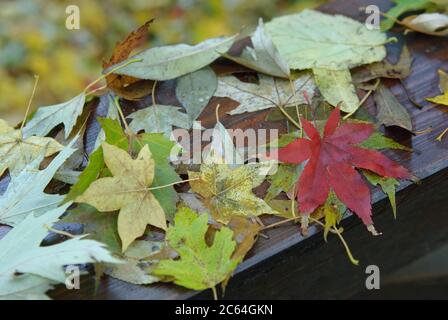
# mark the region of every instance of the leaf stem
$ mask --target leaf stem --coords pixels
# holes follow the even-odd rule
[[[212,293],[213,291],[213,296],[214,300],[218,300],[218,296],[217,292],[216,287],[211,287]]]
[[[28,102],[27,108],[20,128],[20,136],[22,136],[22,130],[26,122],[31,105],[33,99],[37,88],[38,80],[39,82],[39,76],[34,74],[35,80],[32,92],[30,98]]]
[[[87,92],[88,90],[99,82],[101,81],[111,74],[112,74],[119,70],[120,69],[125,67],[133,63],[142,61],[142,59],[132,59],[112,69],[108,72],[107,73],[102,75],[98,78],[89,84],[85,87],[84,92]]]
[[[129,136],[130,134],[131,136],[132,132],[128,125],[125,117],[123,113],[120,105],[118,99],[119,101],[119,97],[117,95],[114,99],[114,105],[115,105],[117,109],[121,119],[124,124],[125,128],[126,131]]]
[[[44,227],[50,231],[51,232],[56,233],[54,234],[59,234],[70,238],[74,238],[78,236],[76,235],[74,235],[68,232],[60,230],[55,229],[45,224]]]
[[[157,80],[155,80],[152,88],[152,92],[151,96],[152,100],[152,105],[155,106],[156,104],[155,92],[157,83]]]
[[[175,182],[165,185],[155,187],[151,187],[146,190],[155,190],[171,186],[175,186],[174,185],[188,182],[193,181],[199,180],[200,179],[199,177],[197,178],[188,179],[184,180]]]
[[[287,119],[292,123],[299,129],[301,130],[302,129],[301,125],[294,120],[286,111],[281,105],[279,105],[277,106]]]
[[[364,95],[364,96],[360,102],[355,110],[355,111],[352,112],[343,117],[343,120],[346,120],[356,112],[365,102],[373,92],[374,91],[377,89],[380,83],[380,81],[378,78],[374,86],[374,88],[368,91],[366,95]]]
[[[446,134],[448,131],[448,127],[435,139],[440,142],[441,142],[443,138]]]

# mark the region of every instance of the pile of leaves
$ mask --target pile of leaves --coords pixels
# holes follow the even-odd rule
[[[372,234],[379,235],[372,222],[370,185],[380,187],[388,195],[395,215],[395,190],[399,179],[414,179],[413,175],[405,168],[383,155],[378,149],[411,150],[386,137],[378,130],[382,126],[397,126],[412,132],[412,121],[406,109],[381,82],[382,78],[405,79],[410,73],[412,58],[405,46],[396,65],[387,61],[385,44],[392,41],[381,31],[367,29],[363,24],[341,15],[328,15],[310,9],[297,14],[275,18],[265,25],[262,20],[250,37],[233,36],[208,39],[194,46],[183,44],[150,48],[139,52],[151,21],[145,24],[116,46],[111,58],[105,61],[103,75],[70,100],[56,105],[40,107],[14,128],[0,120],[0,173],[7,186],[0,198],[0,223],[13,227],[0,242],[0,298],[47,298],[46,293],[55,283],[64,282],[64,265],[96,263],[98,272],[135,284],[148,285],[155,282],[171,282],[195,290],[212,289],[217,298],[216,286],[221,283],[224,288],[234,271],[257,241],[257,235],[267,229],[291,222],[298,223],[304,236],[310,223],[322,225],[325,240],[330,232],[338,235],[345,245],[350,261],[358,263],[344,242],[339,224],[344,216],[354,212]],[[169,139],[173,128],[191,129],[204,109],[219,109],[212,97],[229,98],[239,105],[229,112],[230,116],[270,109],[265,121],[287,121],[289,131],[270,145],[279,145],[278,156],[252,162],[233,145],[232,138],[217,117],[211,148],[200,166],[184,168],[169,162],[177,143]],[[157,103],[157,93],[167,83],[175,84],[175,94],[179,103],[168,105]],[[373,117],[362,108],[364,101],[373,94],[378,113]],[[65,224],[83,224],[83,235],[75,235],[61,229]],[[277,215],[281,220],[271,225],[263,225],[263,215]],[[145,106],[129,114],[123,112],[124,103]],[[264,183],[270,184],[263,198],[253,190]],[[94,137],[85,131],[96,123],[101,127]],[[46,237],[49,232],[60,235],[58,243],[53,243]],[[240,161],[228,161],[228,154],[234,155]],[[101,118],[97,116],[100,105],[103,109]],[[241,51],[231,49],[236,43]],[[440,86],[446,91],[445,79]],[[101,98],[94,98],[101,91]]]

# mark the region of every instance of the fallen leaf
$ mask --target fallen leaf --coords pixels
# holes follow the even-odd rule
[[[427,98],[427,100],[436,104],[444,105],[448,106],[448,75],[442,70],[438,70],[439,76],[439,87],[443,94],[432,98]]]
[[[390,149],[403,150],[407,151],[412,152],[412,149],[401,144],[397,142],[392,139],[385,136],[379,132],[374,132],[370,137],[363,141],[360,145],[361,147],[369,149]]]
[[[399,59],[396,64],[391,64],[388,60],[384,61],[378,62],[357,68],[352,71],[352,76],[353,82],[358,84],[370,81],[379,78],[404,79],[408,77],[411,73],[411,68],[413,61],[412,55],[410,54],[409,50],[406,45],[404,45],[401,52]]]
[[[148,81],[142,80],[132,77],[113,74],[109,74],[106,78],[108,87],[121,97],[130,100],[137,100],[151,93],[152,89],[152,81]],[[120,62],[127,59],[131,53],[140,47],[145,41],[148,35],[149,26],[154,21],[151,19],[128,35],[123,41],[116,44],[111,57],[108,62],[103,62],[103,69],[105,69]]]
[[[413,127],[410,115],[406,109],[397,99],[388,88],[381,84],[380,84],[374,94],[374,98],[377,108],[377,114],[376,116],[379,122],[387,127],[390,126],[398,126],[412,132]]]
[[[383,60],[387,54],[384,45],[387,41],[386,35],[376,30],[368,30],[364,24],[342,15],[330,15],[312,10],[305,10],[300,13],[276,18],[266,24],[266,31],[281,54],[291,69],[297,69],[326,68],[334,70],[343,69],[349,69],[361,65]]]
[[[143,130],[148,133],[164,133],[166,137],[170,136],[174,126],[181,128],[188,129],[191,127],[192,123],[188,115],[179,111],[180,108],[174,106],[162,105],[157,104],[137,111],[128,116],[132,121],[129,126],[132,131],[137,132]]]
[[[105,268],[105,273],[114,278],[134,284],[144,285],[154,283],[161,280],[157,277],[151,274],[151,273],[157,261],[151,261],[151,256],[160,252],[163,246],[163,242],[154,241],[136,240],[129,247],[120,258],[126,262],[122,264],[114,264]]]
[[[18,175],[26,166],[32,162],[44,151],[44,157],[50,156],[59,151],[64,147],[52,138],[42,137],[29,137],[25,139],[22,136],[21,130],[15,130],[8,126],[6,122],[2,120],[0,124],[0,175],[1,177],[8,168],[11,175],[14,176]]]
[[[60,220],[65,223],[76,223],[84,225],[83,232],[87,238],[95,240],[105,244],[110,251],[114,253],[121,253],[121,241],[118,234],[117,225],[117,220],[115,215],[106,212],[106,213],[99,212],[96,208],[86,204],[79,204],[76,208],[68,210],[67,215]]]
[[[273,175],[268,176],[267,180],[271,183],[268,189],[265,197],[265,201],[269,201],[273,199],[282,192],[288,193],[293,187],[295,183],[298,179],[303,169],[303,166],[299,166],[284,164],[280,164],[278,167],[277,172]],[[294,141],[297,137],[293,138]]]
[[[0,223],[15,226],[29,215],[37,216],[57,207],[65,197],[58,194],[50,194],[44,193],[44,190],[55,174],[58,169],[70,156],[75,151],[72,147],[78,138],[75,138],[71,143],[60,152],[44,170],[39,170],[39,166],[45,156],[43,152],[35,158],[33,162],[29,163],[17,176],[13,176],[6,191],[0,198]]]
[[[270,38],[265,31],[263,21],[260,17],[258,26],[251,38],[251,40],[253,47],[245,47],[240,57],[238,57],[227,54],[223,54],[224,57],[253,70],[271,76],[289,79],[291,75],[288,65],[281,56]]]
[[[175,217],[175,225],[168,228],[166,238],[170,246],[179,254],[180,258],[176,260],[161,260],[152,273],[157,276],[170,277],[175,284],[194,290],[202,290],[214,287],[228,278],[238,265],[240,259],[232,257],[236,247],[236,243],[233,239],[233,231],[226,227],[223,227],[215,233],[213,242],[209,247],[205,240],[205,236],[208,230],[208,218],[207,214],[199,215],[187,208],[181,208]]]
[[[372,185],[377,186],[379,185],[383,191],[388,197],[391,205],[392,207],[394,218],[396,218],[396,198],[395,196],[396,188],[399,184],[399,183],[396,179],[392,178],[388,178],[382,177],[372,172],[365,170],[363,170],[363,174]]]
[[[217,78],[215,72],[208,66],[201,69],[183,76],[177,80],[176,97],[183,106],[192,121],[197,119],[203,110],[208,104],[215,92],[217,87]]]
[[[48,233],[48,228],[58,220],[70,204],[69,203],[61,207],[49,211],[38,217],[30,215],[7,234],[0,242],[0,299],[48,299],[45,293],[55,283],[65,283],[67,276],[64,270],[64,266],[96,262],[119,263],[120,261],[112,256],[104,247],[104,245],[96,241],[83,239],[82,235],[55,245],[41,247],[41,242]]]
[[[431,0],[392,0],[396,5],[386,12],[387,16],[381,23],[381,28],[384,32],[392,28],[396,20],[402,15],[407,12],[412,11],[416,11],[425,9],[431,4]]]
[[[144,146],[135,160],[130,157],[126,152],[112,145],[103,142],[102,147],[104,154],[104,160],[107,166],[113,175],[113,177],[107,177],[94,181],[84,193],[76,199],[76,202],[85,203],[92,205],[101,212],[120,210],[118,218],[118,232],[122,241],[122,250],[125,251],[132,242],[143,234],[148,224],[166,230],[166,220],[164,211],[159,202],[150,191],[150,187],[153,181],[155,164],[150,152],[148,146]]]
[[[27,122],[23,129],[23,136],[27,138],[33,135],[40,136],[46,136],[53,128],[62,123],[64,124],[65,139],[68,138],[75,124],[78,117],[83,111],[86,96],[84,92],[70,100],[56,105],[48,106],[38,108],[34,115],[29,122]]]
[[[202,164],[199,172],[189,172],[189,178],[199,180],[190,181],[190,185],[193,191],[198,194],[203,198],[204,205],[209,209],[214,219],[219,222],[226,224],[235,216],[246,216],[244,217],[257,216],[263,214],[275,214],[275,211],[270,208],[263,200],[257,197],[252,193],[252,189],[258,186],[263,182],[265,175],[260,169],[260,164],[248,164],[233,168],[226,164]]]
[[[315,86],[314,81],[309,73],[303,73],[293,82],[295,92],[292,92],[292,88],[291,83],[287,80],[275,78],[259,74],[259,84],[242,82],[233,76],[218,77],[218,87],[215,96],[220,97],[228,97],[240,103],[240,106],[228,113],[231,115],[240,114],[246,112],[252,112],[280,106],[284,107],[298,104],[302,104],[306,102],[302,92],[306,92],[309,97],[314,96]]]
[[[416,15],[407,17],[400,22],[411,30],[430,35],[439,36],[444,36],[448,35],[448,15],[439,13],[423,13],[425,14]]]
[[[374,128],[371,124],[347,123],[340,125],[340,111],[336,108],[330,116],[324,129],[323,138],[313,125],[303,118],[301,123],[309,139],[300,138],[278,151],[279,160],[286,163],[299,164],[309,159],[301,175],[297,185],[297,197],[300,213],[305,214],[310,213],[326,202],[331,188],[335,192],[336,196],[368,226],[372,225],[371,212],[371,197],[369,189],[355,168],[363,168],[374,172],[382,176],[393,178],[410,178],[411,174],[406,169],[377,151],[360,148],[357,144],[361,143],[373,133]]]
[[[226,52],[231,46],[236,38],[236,36],[230,37],[221,37],[206,40],[194,46],[183,44],[151,48],[131,57],[124,61],[110,67],[103,72],[106,73],[115,68],[121,67],[114,73],[130,76],[141,79],[155,80],[162,81],[173,79],[198,70],[210,64],[220,56],[219,52]],[[133,63],[129,63],[130,60],[140,60]],[[126,66],[120,67],[126,63]]]
[[[350,70],[347,69],[333,70],[321,68],[314,68],[313,72],[316,84],[326,101],[333,106],[338,106],[343,111],[349,113],[354,113],[360,105],[360,102],[351,78]]]

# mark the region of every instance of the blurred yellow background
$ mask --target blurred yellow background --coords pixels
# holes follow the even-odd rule
[[[121,40],[131,31],[151,18],[156,18],[150,29],[151,40],[148,46],[155,46],[182,42],[193,44],[210,37],[225,35],[240,31],[243,26],[256,26],[259,16],[268,21],[272,17],[295,12],[322,4],[326,0],[138,0],[0,0],[0,117],[14,125],[22,119],[34,82],[34,74],[39,75],[40,80],[32,106],[33,110],[39,106],[59,103],[81,92],[87,84],[99,76],[103,59],[108,59],[116,42]],[[66,7],[74,4],[80,7],[80,30],[69,30],[65,29]]]

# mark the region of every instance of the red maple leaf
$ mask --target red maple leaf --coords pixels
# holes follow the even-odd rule
[[[307,215],[326,202],[331,187],[342,202],[357,215],[361,218],[364,223],[368,226],[372,224],[371,211],[371,197],[369,188],[359,172],[355,168],[367,169],[385,177],[396,178],[411,178],[410,172],[378,151],[370,150],[356,146],[373,134],[374,128],[371,124],[364,124],[347,123],[340,125],[340,112],[337,107],[331,114],[324,129],[323,138],[318,131],[309,121],[302,119],[303,128],[309,139],[300,138],[280,149],[278,155],[280,161],[293,164],[299,164],[309,159],[297,183],[297,196],[300,212]]]

